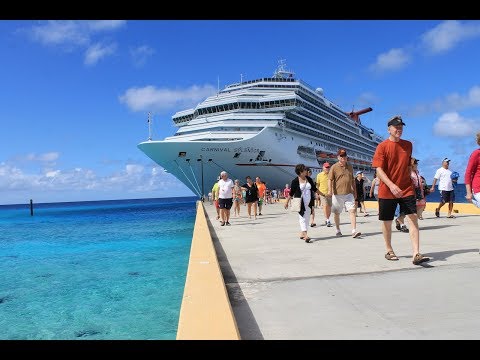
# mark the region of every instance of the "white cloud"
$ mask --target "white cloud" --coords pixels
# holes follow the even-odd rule
[[[90,21],[75,21],[69,20],[65,21],[57,20],[51,20],[35,25],[28,29],[31,35],[32,39],[46,45],[57,45],[80,46],[84,46],[89,44],[91,40],[91,36],[95,33],[102,31],[110,31],[115,30],[124,26],[126,22],[122,20]]]
[[[144,168],[144,166],[136,164],[127,164],[126,167],[126,173],[130,175],[135,174],[139,174],[143,172]]]
[[[195,85],[185,89],[176,90],[164,88],[157,88],[153,86],[146,86],[142,88],[129,88],[124,94],[119,97],[119,101],[125,104],[133,111],[152,111],[168,109],[176,107],[187,107],[194,106],[207,97],[216,93],[216,88],[211,85],[196,86]]]
[[[404,49],[400,48],[393,48],[388,51],[377,56],[376,62],[370,66],[370,70],[376,72],[380,72],[392,70],[398,70],[406,66],[410,61],[410,56]]]
[[[46,153],[42,153],[38,154],[34,153],[30,153],[23,155],[19,155],[15,156],[12,160],[15,162],[33,162],[48,163],[52,163],[59,159],[60,155],[58,152],[50,152]]]
[[[48,152],[50,153],[46,153],[40,154],[36,157],[38,161],[47,162],[51,162],[57,160],[59,157],[59,153],[57,152]]]
[[[84,61],[85,65],[93,65],[97,63],[100,59],[115,53],[117,46],[115,43],[108,45],[104,45],[100,43],[96,43],[88,48],[85,53],[85,57]]]
[[[430,52],[436,54],[445,52],[451,49],[461,42],[470,39],[480,36],[480,23],[476,21],[464,23],[454,20],[448,20],[450,21],[445,21],[438,25],[421,36],[422,45]]]
[[[461,116],[456,112],[449,112],[441,115],[437,121],[433,126],[433,131],[435,135],[449,137],[459,137],[472,136],[472,134],[476,128],[476,123],[472,120],[466,119]]]
[[[87,21],[88,26],[91,31],[106,31],[115,30],[122,27],[126,24],[126,20],[96,20],[94,21]]]
[[[90,192],[95,191],[104,193],[117,192],[126,194],[130,193],[134,197],[141,197],[138,193],[147,192],[163,192],[164,196],[171,194],[171,190],[185,188],[183,184],[179,183],[172,175],[164,172],[155,164],[149,166],[147,172],[144,165],[131,163],[126,165],[124,169],[104,176],[99,176],[91,169],[74,168],[70,170],[51,169],[30,173],[23,170],[17,166],[2,162],[0,166],[0,198],[4,204],[6,194],[12,198],[15,192],[21,192],[37,198],[45,196],[46,192],[63,193],[63,198],[73,192]],[[164,189],[170,189],[166,193]],[[46,201],[54,201],[47,198]],[[20,199],[17,203],[24,201]]]
[[[153,55],[155,52],[155,50],[147,45],[144,45],[137,47],[130,50],[130,52],[132,59],[133,63],[136,67],[140,67],[144,65],[149,57]]]
[[[46,177],[52,177],[52,178],[60,174],[62,172],[59,170],[55,170],[53,171],[47,171],[45,174]]]
[[[467,93],[463,95],[455,92],[447,95],[440,99],[437,99],[431,102],[423,103],[415,105],[409,112],[412,116],[418,116],[432,112],[448,112],[457,111],[480,106],[480,85],[475,85],[469,89]]]
[[[394,48],[377,56],[376,63],[369,65],[369,70],[375,72],[380,72],[400,70],[413,61],[413,55],[421,49],[425,49],[432,54],[440,54],[452,49],[461,42],[480,36],[480,21],[474,21],[462,22],[454,20],[450,20],[442,22],[423,34],[418,38],[414,40],[414,43],[400,48]]]
[[[77,21],[59,21],[53,20],[41,25],[33,26],[31,29],[32,39],[46,45],[58,45],[62,44],[81,45],[87,44],[89,40],[89,36],[88,32],[84,31]]]

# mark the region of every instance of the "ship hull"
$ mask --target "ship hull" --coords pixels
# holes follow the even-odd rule
[[[304,144],[310,146],[311,139],[278,127],[266,127],[254,136],[244,140],[215,142],[216,141],[174,141],[170,140],[158,141],[146,141],[138,144],[138,148],[154,161],[184,184],[198,197],[207,196],[221,171],[227,171],[231,180],[239,179],[241,184],[245,183],[245,177],[250,176],[254,179],[257,175],[264,181],[269,189],[282,189],[296,176],[295,171],[296,164],[302,163],[312,168],[314,178],[322,169],[322,165],[326,160],[334,164],[336,160],[317,157],[310,154],[302,154],[297,151],[299,145]],[[363,165],[359,167],[352,163],[356,170],[361,169],[371,180],[372,176],[372,168]]]

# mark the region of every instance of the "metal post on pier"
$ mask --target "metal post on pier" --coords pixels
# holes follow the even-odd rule
[[[30,215],[33,216],[33,201],[34,200],[30,199]]]

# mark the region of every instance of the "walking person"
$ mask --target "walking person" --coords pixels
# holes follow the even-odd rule
[[[328,176],[330,169],[330,163],[325,162],[322,167],[322,171],[316,177],[316,185],[319,192],[318,198],[320,201],[319,205],[323,207],[325,218],[325,225],[328,227],[332,227],[330,220],[332,204],[332,197],[328,193]]]
[[[411,176],[414,186],[416,201],[417,216],[419,220],[424,220],[422,215],[424,210],[426,206],[426,195],[424,192],[424,183],[420,174],[418,170],[418,159],[411,157]]]
[[[240,185],[240,183],[238,179],[237,178],[234,182],[233,195],[233,200],[234,214],[236,217],[240,216],[240,208],[241,210],[240,204],[243,198],[242,189]]]
[[[262,213],[263,203],[266,202],[266,196],[265,198],[266,192],[266,186],[264,182],[257,176],[255,181],[258,191],[258,215],[262,215]]]
[[[311,210],[310,221],[310,227],[314,227],[316,226],[315,219],[315,205],[317,197],[317,195],[316,193],[312,191],[312,196],[314,201],[314,205]],[[307,176],[311,178],[312,176],[312,171],[311,169],[307,167]]]
[[[247,206],[247,212],[250,220],[252,217],[252,207],[253,205],[254,215],[254,220],[256,220],[257,216],[258,193],[258,189],[256,185],[252,180],[250,176],[246,176],[246,183],[241,187],[245,192],[245,202]]]
[[[309,220],[312,208],[314,207],[314,200],[313,193],[319,193],[312,178],[307,175],[307,167],[303,164],[297,164],[295,168],[295,173],[298,175],[292,181],[290,187],[291,190],[288,198],[285,204],[285,208],[287,210],[292,197],[298,198],[302,198],[300,210],[298,213],[300,229],[301,230],[300,239],[304,240],[306,243],[310,243],[311,239],[308,235]]]
[[[328,189],[328,195],[332,197],[332,210],[334,214],[334,220],[336,228],[336,236],[342,236],[340,229],[340,213],[344,207],[349,213],[352,230],[352,237],[357,239],[362,233],[356,230],[356,211],[355,207],[356,189],[354,181],[353,170],[352,165],[347,162],[347,153],[345,149],[339,149],[337,153],[338,162],[332,166],[328,175],[329,182]]]
[[[284,189],[283,190],[283,196],[285,199],[289,199],[288,198],[290,194],[290,185],[288,184],[286,184]]]
[[[466,188],[466,201],[473,203],[476,207],[480,208],[480,148],[474,150],[471,154],[465,171],[464,180]],[[476,135],[476,141],[479,146],[480,144],[480,131]]]
[[[220,218],[220,209],[218,201],[219,199],[219,194],[218,181],[220,180],[220,176],[217,177],[217,181],[213,186],[211,191],[212,193],[212,197],[213,201],[216,211],[217,215],[216,219],[219,220]]]
[[[455,200],[455,195],[454,188],[451,175],[452,175],[452,171],[449,168],[450,159],[444,158],[442,162],[442,166],[436,171],[430,191],[432,194],[435,190],[435,186],[438,180],[438,189],[440,192],[441,198],[440,202],[435,210],[435,216],[438,217],[440,216],[440,209],[448,202],[448,213],[447,218],[456,218],[452,213],[453,209],[453,205]]]
[[[355,216],[357,216],[357,208],[360,208],[360,211],[364,213],[364,216],[369,216],[366,209],[364,200],[365,198],[365,180],[363,176],[363,172],[361,171],[357,171],[355,175],[356,196],[355,201],[356,208],[355,211]]]
[[[378,201],[378,190],[380,181],[378,177],[377,178],[376,170],[374,176],[374,177],[371,183],[370,191],[369,193],[369,197]]]
[[[377,174],[381,181],[379,188],[379,218],[382,222],[382,231],[386,248],[385,259],[394,261],[399,260],[394,251],[391,244],[392,226],[392,222],[397,204],[400,204],[400,210],[405,213],[410,223],[410,229],[409,233],[413,251],[412,262],[415,266],[431,259],[420,254],[419,243],[419,236],[418,221],[416,213],[416,203],[411,176],[411,168],[410,164],[413,146],[411,142],[406,140],[401,139],[404,123],[401,116],[395,116],[388,121],[387,125],[389,137],[378,145],[373,157],[372,166],[376,168]]]
[[[232,180],[228,178],[228,174],[225,170],[220,173],[221,178],[218,183],[219,191],[219,202],[221,221],[221,226],[225,225],[229,226],[231,225],[229,221],[230,217],[230,210],[232,206],[233,202],[233,192],[234,184]]]

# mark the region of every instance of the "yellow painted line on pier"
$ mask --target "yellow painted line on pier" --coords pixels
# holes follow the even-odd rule
[[[191,247],[190,256],[184,291],[180,312],[177,334],[177,340],[239,340],[240,336],[218,261],[206,218],[203,202],[198,201],[196,218]]]

